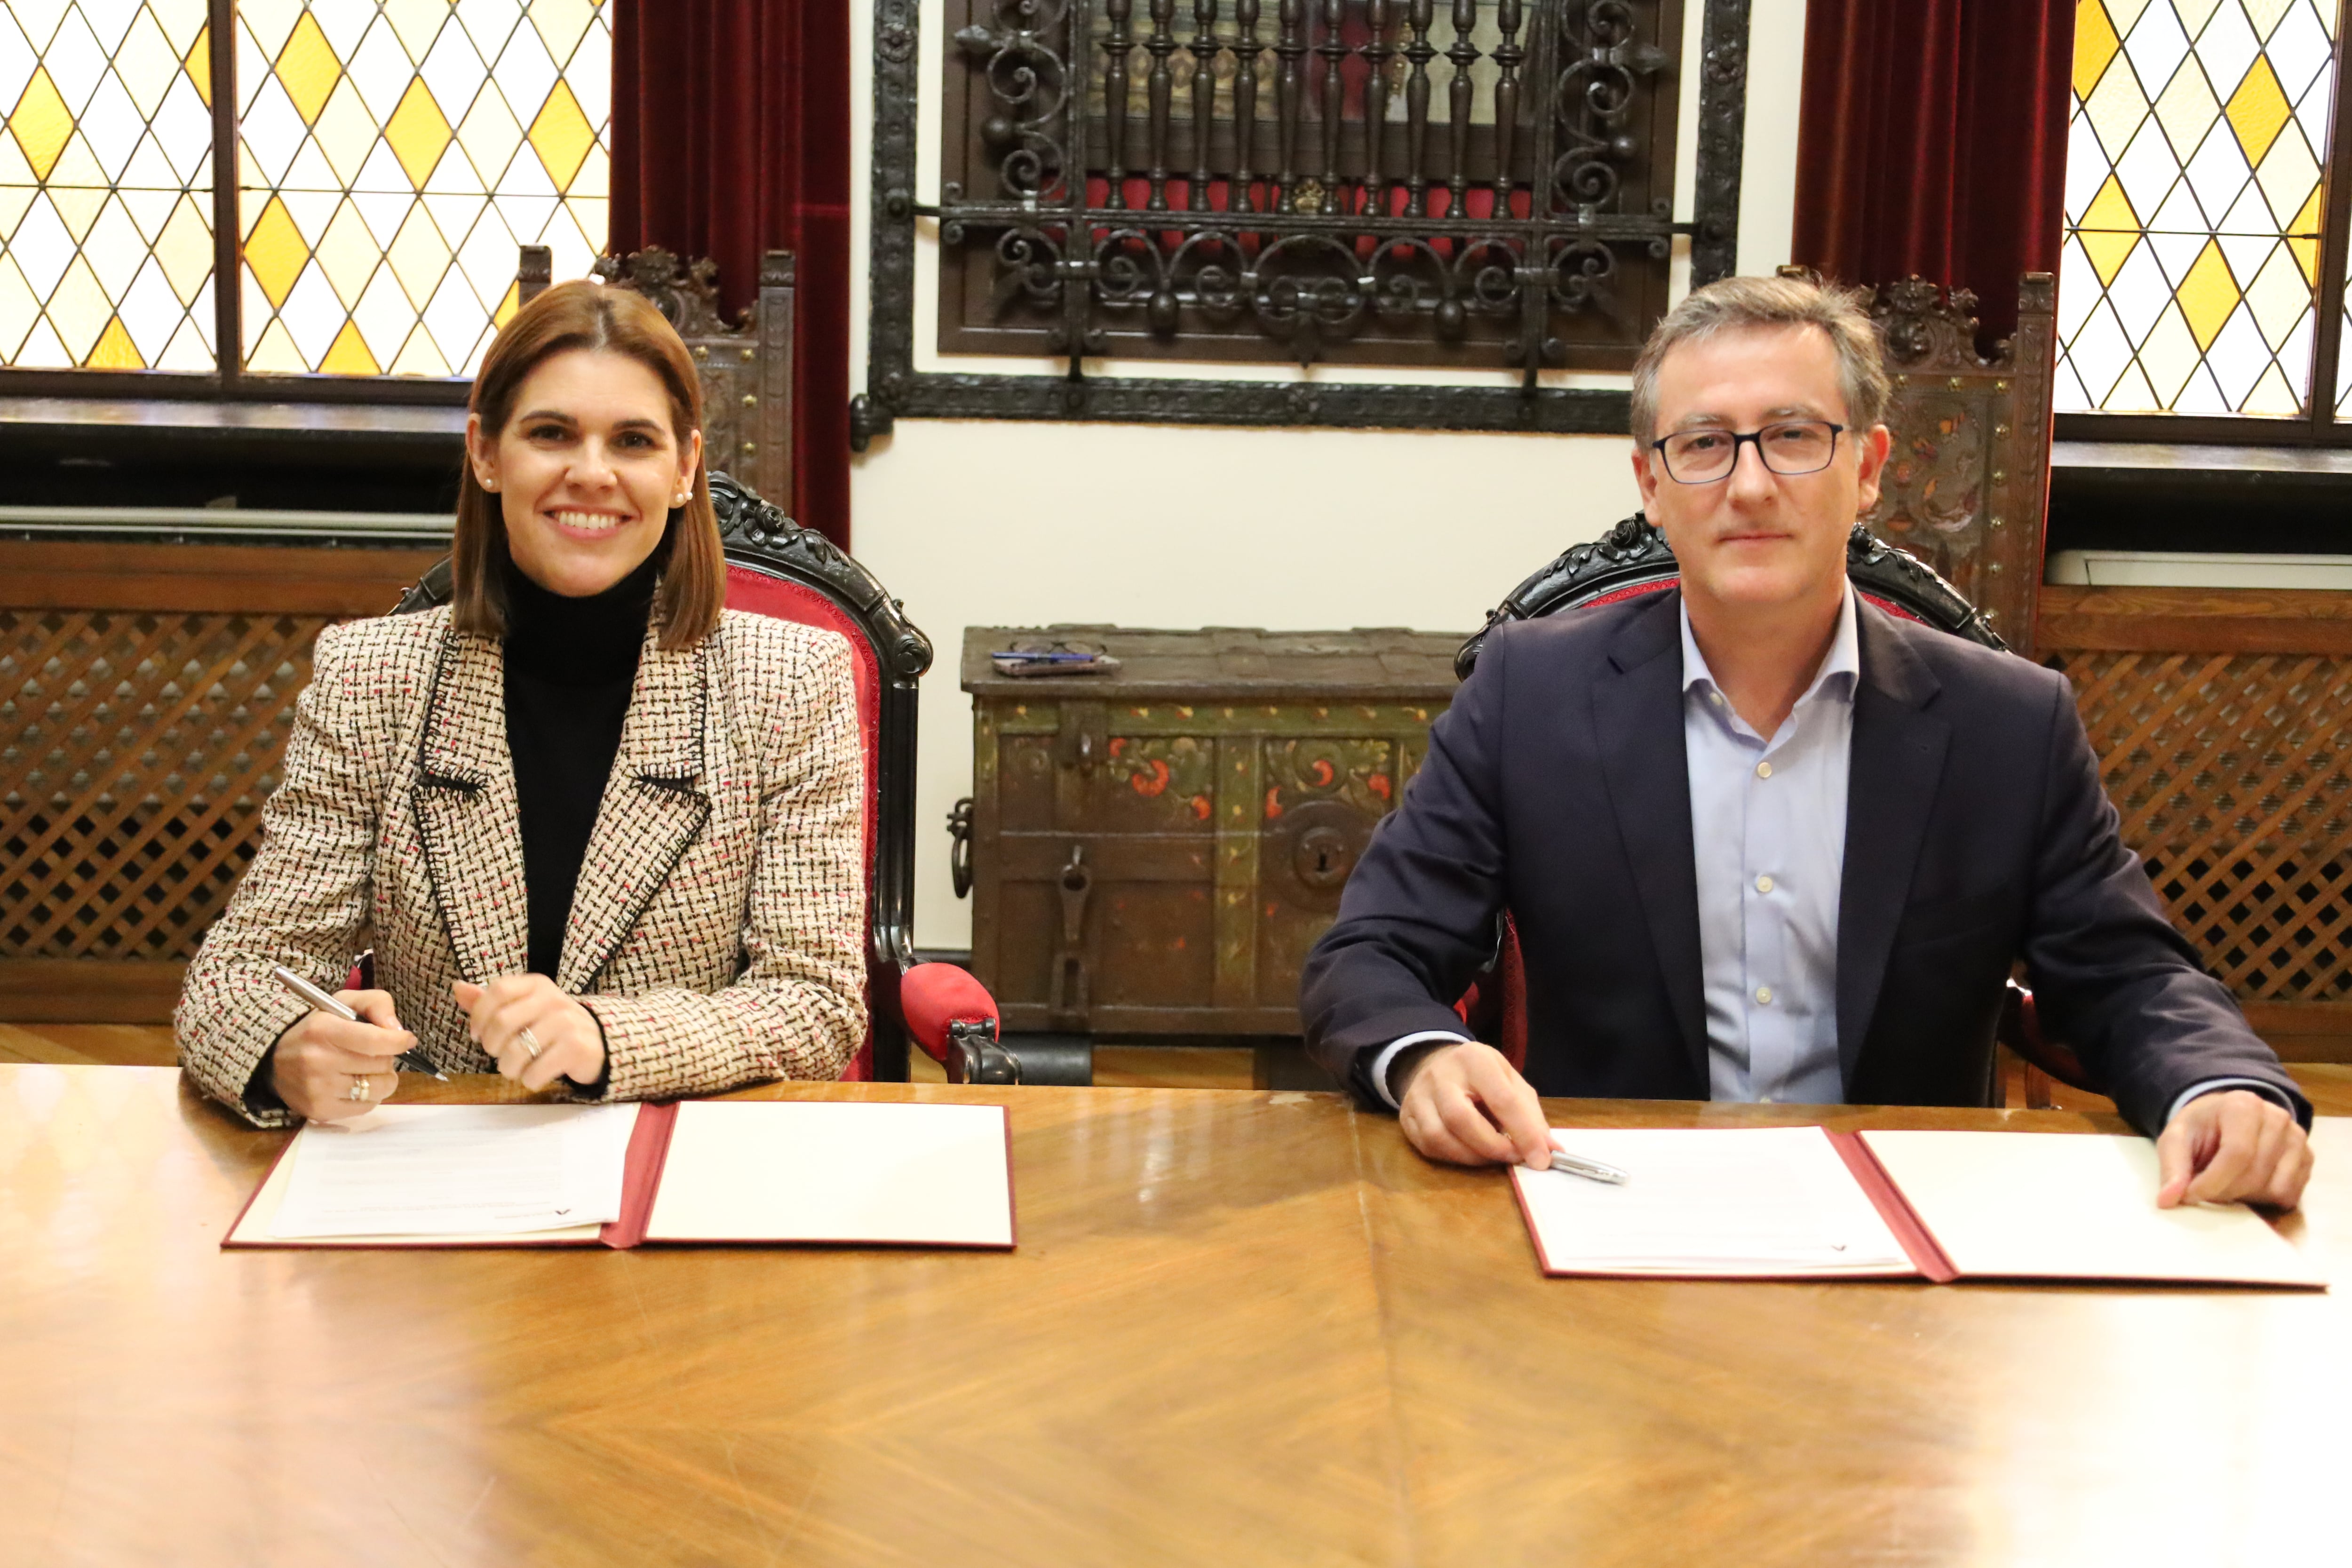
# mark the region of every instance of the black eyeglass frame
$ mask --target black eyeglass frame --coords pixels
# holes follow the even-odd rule
[[[1822,471],[1836,459],[1839,437],[1848,426],[1827,420],[1779,420],[1748,433],[1683,431],[1650,442],[1668,477],[1682,484],[1706,484],[1725,481],[1737,470],[1740,444],[1754,443],[1761,464],[1768,471],[1785,477],[1796,477]],[[1664,448],[1677,435],[1704,433],[1728,435],[1734,442],[1731,457],[1722,474],[1705,479],[1685,479],[1675,472]],[[1830,451],[1820,465],[1810,468],[1789,470],[1777,468],[1767,454],[1761,437],[1766,432],[1793,426],[1823,426],[1831,432]]]

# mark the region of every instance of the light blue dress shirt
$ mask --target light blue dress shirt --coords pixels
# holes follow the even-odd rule
[[[1853,692],[1860,668],[1853,593],[1848,585],[1828,653],[1790,714],[1769,739],[1759,735],[1719,690],[1682,610],[1684,721],[1712,1100],[1836,1104],[1843,1099],[1836,1008],[1837,942],[1845,831]]]
[[[1720,692],[1691,631],[1686,605],[1679,609],[1683,663],[1684,722],[1709,1062],[1712,1100],[1837,1104],[1844,1100],[1836,1008],[1837,942],[1846,821],[1853,698],[1860,673],[1855,595],[1848,584],[1829,651],[1805,690],[1772,738],[1759,737]],[[1397,1056],[1412,1046],[1468,1038],[1444,1030],[1405,1035],[1381,1049],[1368,1074],[1375,1089],[1393,1108],[1389,1072]],[[2175,1100],[2166,1120],[2199,1094],[2244,1087],[2284,1105],[2273,1087],[2250,1079],[2217,1079],[2194,1083]]]

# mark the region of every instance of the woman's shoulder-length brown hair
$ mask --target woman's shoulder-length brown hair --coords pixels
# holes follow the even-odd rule
[[[650,369],[670,398],[673,437],[682,446],[702,426],[701,384],[686,346],[656,306],[634,290],[582,280],[554,285],[520,308],[491,343],[473,384],[469,404],[486,437],[497,437],[510,418],[522,384],[538,365],[557,353],[578,349],[627,355]],[[698,462],[687,504],[669,510],[664,540],[655,550],[663,572],[653,610],[664,650],[686,649],[717,628],[725,602],[725,562],[704,464]],[[462,467],[453,542],[453,623],[458,630],[492,637],[503,637],[508,615],[501,574],[508,548],[499,497],[481,488],[469,459]]]

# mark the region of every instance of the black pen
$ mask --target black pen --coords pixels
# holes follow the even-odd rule
[[[272,973],[279,984],[316,1011],[326,1013],[348,1022],[361,1022],[360,1016],[347,1005],[284,965],[273,965]],[[437,1068],[420,1050],[413,1049],[394,1057],[395,1067],[402,1070],[424,1074],[444,1082],[448,1081],[447,1075]]]

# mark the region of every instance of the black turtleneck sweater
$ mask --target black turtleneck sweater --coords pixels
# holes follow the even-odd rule
[[[508,612],[504,649],[504,702],[508,737],[517,784],[527,897],[530,971],[554,976],[581,867],[619,744],[657,579],[657,563],[651,558],[614,586],[592,597],[570,598],[551,593],[508,562],[501,572]]]

